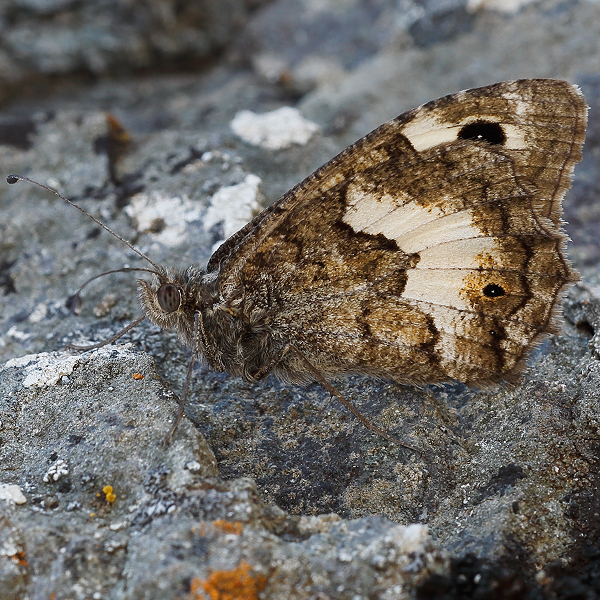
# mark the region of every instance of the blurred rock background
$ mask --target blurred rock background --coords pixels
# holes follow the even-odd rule
[[[250,218],[339,151],[381,123],[425,101],[462,89],[520,77],[560,77],[581,85],[591,108],[586,150],[565,203],[570,256],[583,279],[566,297],[562,329],[535,351],[520,385],[480,391],[452,385],[422,390],[356,376],[337,382],[338,388],[378,425],[426,450],[420,455],[395,447],[366,430],[318,386],[284,386],[270,377],[256,387],[197,366],[186,419],[169,448],[158,445],[175,412],[189,357],[172,336],[144,323],[123,338],[121,346],[81,355],[62,351],[67,343],[106,339],[138,316],[134,276],[126,273],[104,278],[86,288],[81,316],[68,311],[66,300],[89,276],[126,265],[144,266],[138,258],[85,217],[46,192],[24,184],[0,187],[0,408],[0,598],[223,598],[232,585],[239,598],[382,599],[413,598],[592,598],[600,596],[599,396],[600,256],[599,225],[600,3],[590,0],[234,0],[179,2],[8,0],[0,5],[0,164],[5,175],[20,172],[61,190],[162,265],[206,264],[213,248]]]

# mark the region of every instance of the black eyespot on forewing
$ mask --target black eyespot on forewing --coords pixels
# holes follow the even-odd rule
[[[170,284],[164,284],[157,290],[157,300],[162,310],[166,313],[171,313],[177,311],[181,304],[181,292],[178,286],[168,283]]]
[[[506,293],[504,289],[500,286],[496,284],[489,284],[483,289],[483,293],[486,297],[493,298],[505,295]]]
[[[503,145],[506,141],[506,136],[502,127],[499,123],[488,122],[484,121],[478,121],[464,126],[460,131],[458,135],[458,139],[481,141],[485,141],[494,145]]]

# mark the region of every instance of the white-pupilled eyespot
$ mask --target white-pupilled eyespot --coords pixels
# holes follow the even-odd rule
[[[503,145],[506,141],[506,136],[502,127],[499,123],[487,122],[483,120],[481,121],[477,121],[464,126],[460,131],[458,135],[458,139],[469,139],[477,141],[485,141],[494,145]]]
[[[483,290],[484,295],[491,298],[503,296],[507,293],[502,286],[495,284],[487,284]]]

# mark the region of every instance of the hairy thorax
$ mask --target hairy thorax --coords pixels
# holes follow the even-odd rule
[[[224,371],[252,382],[266,374],[264,367],[272,363],[285,344],[277,341],[270,327],[270,314],[273,308],[269,286],[253,286],[250,291],[241,282],[227,289],[225,294],[217,288],[215,275],[190,266],[184,271],[165,269],[155,274],[150,282],[138,280],[138,297],[142,310],[147,318],[162,329],[175,331],[182,342],[215,370]]]

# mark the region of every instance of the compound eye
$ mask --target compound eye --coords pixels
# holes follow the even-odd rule
[[[173,313],[181,306],[181,293],[179,287],[173,284],[163,284],[157,292],[157,296],[158,302],[162,310],[166,313]]]

